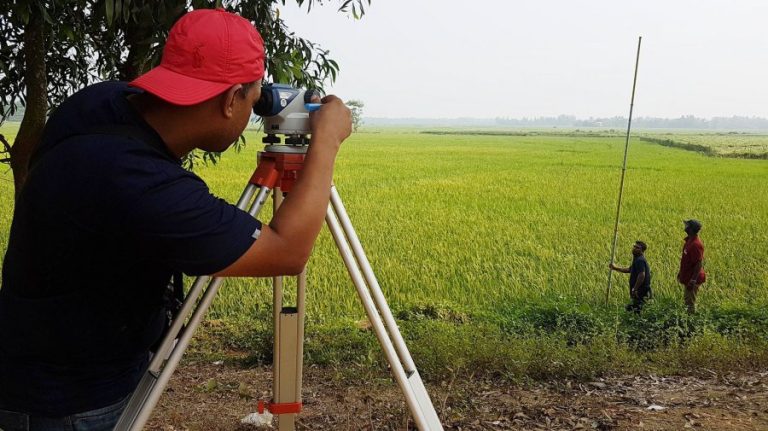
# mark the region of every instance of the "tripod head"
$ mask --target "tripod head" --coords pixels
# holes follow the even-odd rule
[[[286,135],[286,145],[307,145],[309,141],[308,136],[311,132],[309,120],[309,112],[319,109],[321,105],[317,103],[312,103],[312,98],[316,96],[321,97],[320,91],[316,89],[298,89],[286,84],[266,84],[262,86],[260,99],[253,108],[253,112],[263,118],[266,136],[263,138],[263,142],[269,144],[280,144],[280,138],[276,135]]]

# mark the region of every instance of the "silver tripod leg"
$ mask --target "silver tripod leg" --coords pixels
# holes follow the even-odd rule
[[[223,280],[221,277],[200,276],[196,279],[186,297],[181,309],[167,331],[158,349],[152,358],[148,368],[131,397],[124,411],[114,429],[118,431],[138,431],[143,429],[175,369],[179,363],[195,331],[201,322],[205,313],[210,306]],[[258,189],[258,193],[249,211],[251,215],[255,217],[263,206],[270,192],[269,188],[249,184],[243,192],[237,204],[238,208],[245,209]],[[196,302],[207,282],[207,287],[199,303]],[[187,317],[194,307],[194,311],[187,322]]]
[[[417,370],[363,249],[337,191],[334,185],[331,190],[331,203],[327,211],[326,221],[358,293],[396,380],[401,389],[418,428],[422,431],[443,430],[442,426],[429,396]]]

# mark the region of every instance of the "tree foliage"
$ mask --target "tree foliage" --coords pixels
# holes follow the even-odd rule
[[[91,83],[109,79],[130,80],[159,63],[165,39],[173,23],[187,11],[192,9],[222,7],[249,19],[259,30],[265,42],[268,79],[304,87],[322,88],[326,81],[335,81],[340,67],[322,47],[293,33],[280,17],[278,8],[287,4],[285,0],[16,0],[0,3],[0,125],[21,106],[26,108],[17,138],[10,148],[10,160],[18,190],[26,174],[27,160],[36,145],[48,112],[74,92]],[[357,19],[363,15],[371,0],[338,0],[339,11]],[[327,0],[296,0],[297,4],[310,12],[313,7],[331,2]],[[32,65],[36,52],[41,59]],[[215,154],[206,157],[216,160]]]
[[[85,0],[44,1],[20,1],[0,3],[0,123],[15,112],[19,105],[27,106],[27,88],[31,83],[24,77],[27,71],[26,62],[31,48],[25,38],[33,26],[41,24],[43,29],[46,76],[46,91],[49,101],[53,103],[60,101],[87,82],[89,67],[89,57],[92,53],[86,35],[88,28],[87,12],[89,8]]]

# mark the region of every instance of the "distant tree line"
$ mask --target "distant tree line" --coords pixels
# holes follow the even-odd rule
[[[768,130],[768,118],[738,116],[724,117],[715,117],[708,119],[688,115],[675,118],[641,117],[632,119],[632,127],[643,128],[676,129],[704,129],[721,130],[725,129],[738,130]],[[496,118],[495,123],[499,125],[525,127],[597,127],[626,128],[628,118],[619,116],[606,118],[599,118],[579,119],[574,116],[566,115],[560,115],[556,117],[518,118]]]

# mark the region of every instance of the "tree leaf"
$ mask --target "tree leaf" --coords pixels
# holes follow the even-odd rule
[[[352,1],[353,0],[345,0],[339,8],[338,11],[341,12],[346,12],[349,5]]]
[[[112,23],[114,18],[114,0],[105,0],[105,12],[106,20],[108,25],[111,26]]]
[[[54,23],[54,21],[52,19],[44,6],[41,6],[40,10],[42,14],[43,18],[49,25],[53,25]]]

